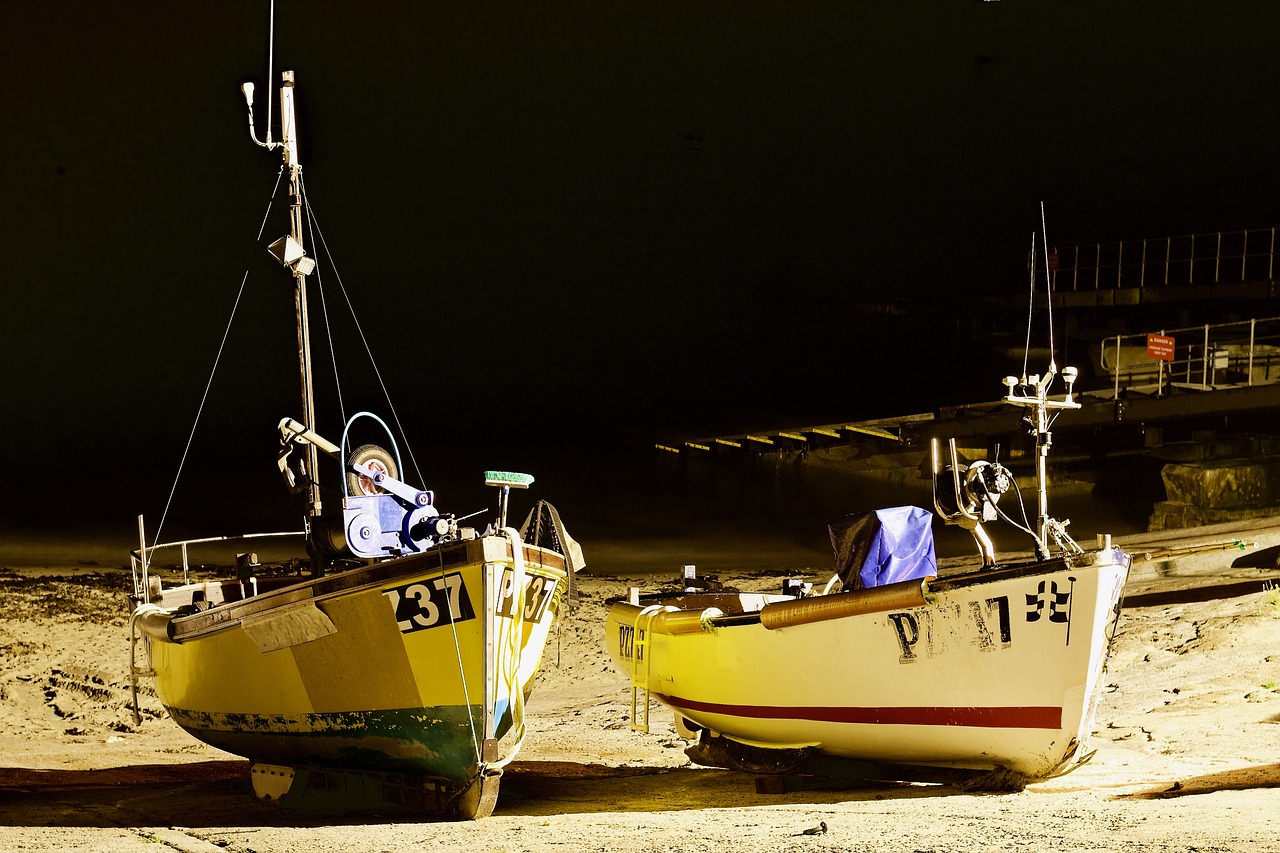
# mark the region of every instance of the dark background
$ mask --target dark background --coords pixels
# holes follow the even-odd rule
[[[334,337],[346,413],[381,404],[384,383],[426,483],[461,513],[489,500],[476,482],[484,468],[532,469],[543,492],[596,536],[619,535],[672,509],[652,449],[655,440],[912,412],[970,399],[954,377],[971,365],[998,396],[998,377],[947,335],[893,332],[850,309],[861,300],[1026,292],[1026,254],[1045,202],[1050,245],[1275,226],[1279,6],[1272,3],[1114,2],[487,3],[321,2],[278,1],[273,68],[297,70],[302,161],[314,212],[337,266],[320,270],[332,331],[315,319],[321,432],[341,433],[325,338]],[[198,410],[202,412],[170,513],[203,527],[297,517],[274,472],[276,421],[299,414],[289,282],[263,247],[287,231],[283,186],[257,241],[280,160],[249,142],[240,82],[256,82],[258,133],[265,131],[268,4],[238,1],[213,3],[4,2],[0,44],[5,122],[0,151],[6,214],[0,242],[6,308],[0,316],[1,430],[8,476],[0,519],[7,531],[130,529],[137,513],[162,514]],[[248,279],[204,408],[201,399],[245,271]],[[381,378],[344,310],[352,302]]]

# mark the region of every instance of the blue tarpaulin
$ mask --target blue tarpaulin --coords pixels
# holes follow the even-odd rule
[[[847,591],[936,576],[937,570],[932,531],[932,512],[913,506],[903,506],[852,514],[828,525],[835,553],[836,569],[842,580],[842,589]]]

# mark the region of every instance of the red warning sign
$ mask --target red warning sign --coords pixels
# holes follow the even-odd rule
[[[1175,338],[1167,336],[1154,334],[1148,334],[1147,339],[1146,355],[1149,357],[1166,361],[1174,360]]]

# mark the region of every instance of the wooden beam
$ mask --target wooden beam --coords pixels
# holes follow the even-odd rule
[[[877,428],[860,426],[851,424],[847,424],[842,427],[842,429],[853,432],[870,435],[876,437],[894,441],[902,441],[901,436],[895,435],[887,431]]]

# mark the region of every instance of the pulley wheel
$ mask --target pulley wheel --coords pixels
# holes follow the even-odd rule
[[[377,445],[367,444],[356,449],[349,458],[348,465],[358,465],[371,468],[376,472],[384,473],[395,479],[400,479],[394,459],[389,452]],[[347,476],[348,495],[363,496],[384,494],[385,490],[373,482],[368,476],[348,471]]]

